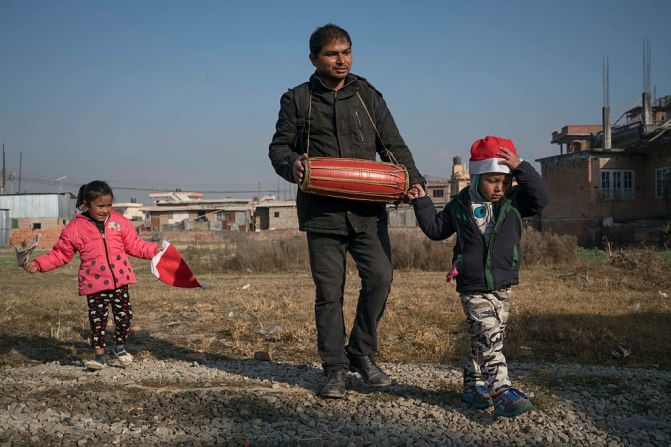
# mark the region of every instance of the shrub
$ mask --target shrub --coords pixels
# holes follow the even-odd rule
[[[301,233],[279,233],[273,234],[245,233],[238,234],[214,247],[191,246],[182,250],[182,255],[193,270],[204,273],[245,272],[309,272],[309,260],[305,235]],[[417,269],[427,271],[443,271],[449,269],[451,263],[454,237],[444,241],[431,241],[417,228],[392,228],[390,232],[392,251],[392,261],[394,269]],[[524,229],[521,248],[523,265],[540,264],[544,265],[576,262],[578,258],[575,237],[544,233],[529,229]],[[354,266],[350,258],[348,264]]]
[[[523,231],[521,244],[522,260],[522,265],[531,265],[538,264],[542,265],[563,264],[575,264],[578,260],[577,240],[575,236],[567,235],[560,235],[546,232],[542,233],[530,228],[527,228]]]
[[[448,269],[451,264],[453,244],[453,238],[443,241],[433,241],[429,239],[417,228],[406,228],[402,229],[391,229],[390,234],[392,249],[392,257],[393,267],[397,269],[419,269],[427,271],[440,271]]]

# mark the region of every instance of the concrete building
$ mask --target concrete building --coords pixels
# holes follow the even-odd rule
[[[131,198],[131,202],[115,202],[112,207],[114,210],[121,214],[127,219],[131,221],[136,223],[144,221],[146,216],[144,210],[142,212],[140,208],[144,205],[132,200]]]
[[[671,217],[671,122],[669,118],[671,110],[671,96],[666,96],[651,104],[649,93],[643,93],[642,106],[626,111],[626,123],[611,128],[605,113],[603,125],[567,126],[552,134],[552,143],[560,145],[560,154],[539,159],[543,178],[550,189],[551,201],[542,214],[541,229],[563,234],[573,234],[581,245],[592,245],[600,243],[603,236],[612,235],[619,227],[618,238],[628,235],[629,239],[621,242],[659,242],[661,224]]]
[[[470,177],[466,168],[463,164],[460,155],[453,157],[453,163],[450,178],[444,178],[429,176],[425,177],[427,182],[426,187],[426,192],[432,199],[437,208],[442,209],[452,198],[456,196],[458,192],[470,183]]]
[[[249,231],[253,221],[251,199],[226,198],[222,199],[203,199],[203,194],[198,192],[167,192],[151,193],[150,197],[155,198],[155,205],[141,206],[138,210],[148,215],[149,226],[152,231],[177,230],[207,230],[230,231]]]
[[[290,201],[271,200],[258,203],[255,206],[255,227],[257,231],[263,230],[298,229],[298,219],[295,201]]]
[[[426,192],[429,197],[431,197],[436,207],[443,207],[451,198],[451,186],[450,179],[430,176],[426,176]]]

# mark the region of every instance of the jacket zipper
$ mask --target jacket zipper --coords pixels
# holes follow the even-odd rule
[[[496,223],[491,235],[487,252],[487,258],[491,260],[491,252],[499,230],[504,218],[507,217],[508,213],[504,214],[502,212],[504,206],[509,199],[504,196],[498,205],[498,214],[496,217]],[[493,284],[494,288],[496,283],[493,273],[493,268],[491,274]]]
[[[354,107],[354,111],[356,118],[358,127],[358,131],[361,143],[364,143],[364,139],[362,131],[362,125],[358,111],[356,107]]]
[[[107,220],[106,218],[105,223],[105,224],[102,231],[100,231],[102,237],[105,254],[106,262],[107,260],[107,265],[113,280],[113,288],[117,290],[117,280],[110,263],[108,248],[106,241],[105,230],[107,226],[106,225]],[[97,226],[94,222],[91,222],[95,224],[97,230]]]
[[[343,156],[338,136],[337,119],[335,117],[334,121],[335,131],[335,135],[336,139],[338,142],[338,147],[339,157],[343,157]],[[337,102],[338,90],[334,90],[332,94],[333,94],[333,116],[337,117],[337,108],[336,106]]]
[[[487,244],[484,235],[479,229],[475,221],[472,216],[472,212],[468,208],[461,200],[456,200],[462,207],[465,211],[469,221],[475,233],[479,235],[481,244],[484,250],[483,251],[483,278],[485,286],[487,285],[487,258],[488,258],[492,243],[492,238],[490,238],[490,242],[488,246]],[[493,278],[493,271],[491,277]]]

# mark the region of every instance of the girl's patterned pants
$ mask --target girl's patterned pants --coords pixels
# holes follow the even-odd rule
[[[111,304],[115,327],[115,341],[116,345],[125,345],[133,314],[129,298],[128,286],[123,286],[117,289],[109,290],[87,296],[89,321],[91,329],[91,344],[94,349],[101,349],[106,346],[105,337],[105,331],[108,319],[108,308]]]

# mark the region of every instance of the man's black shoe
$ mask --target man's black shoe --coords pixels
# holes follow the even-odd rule
[[[348,355],[350,363],[350,371],[358,373],[368,384],[377,387],[387,386],[392,384],[391,378],[377,366],[372,356],[360,356]]]
[[[327,398],[344,398],[346,393],[346,370],[342,368],[330,368],[325,373],[327,377],[319,390],[318,395]]]

